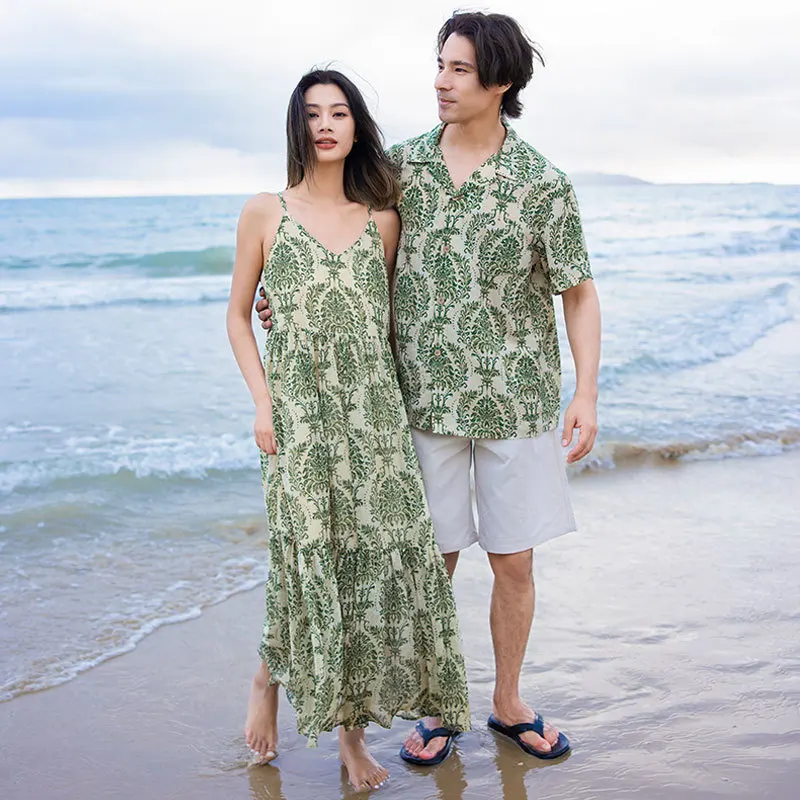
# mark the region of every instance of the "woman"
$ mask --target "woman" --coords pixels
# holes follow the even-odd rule
[[[252,686],[246,731],[248,742],[263,763],[277,755],[277,686],[283,684],[297,713],[299,730],[313,747],[320,732],[338,727],[341,758],[354,788],[378,788],[389,775],[365,747],[364,728],[372,721],[389,728],[393,717],[439,716],[451,733],[469,728],[467,689],[451,586],[435,541],[389,345],[389,285],[399,236],[398,186],[382,148],[381,135],[356,87],[338,71],[314,71],[303,77],[291,97],[287,120],[288,190],[277,195],[262,194],[248,200],[240,217],[228,319],[230,343],[256,406],[255,438],[260,450],[268,518],[270,568],[266,591],[266,619],[259,652],[262,662]],[[268,338],[263,368],[251,326],[252,300],[261,279],[278,320]]]

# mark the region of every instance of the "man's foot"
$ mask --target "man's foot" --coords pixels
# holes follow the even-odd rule
[[[389,777],[388,771],[377,762],[370,753],[366,745],[363,728],[358,728],[351,731],[347,731],[339,727],[339,747],[341,760],[347,770],[350,783],[356,790],[373,789],[379,788]]]
[[[454,742],[459,732],[442,726],[427,728],[425,722],[430,721],[431,726],[437,722],[438,717],[427,717],[418,722],[414,728],[414,734],[409,736],[406,741],[414,746],[414,754],[404,745],[400,749],[400,758],[409,763],[418,766],[435,766],[442,763],[450,754]],[[428,745],[439,740],[445,743],[440,747],[436,746],[428,749]]]
[[[420,759],[429,760],[434,758],[445,746],[447,742],[447,737],[436,737],[430,740],[426,746],[422,738],[415,727],[405,741],[404,746],[407,752],[411,755]],[[434,717],[426,717],[422,721],[425,728],[430,732],[443,725],[441,719]]]
[[[447,736],[438,736],[434,739],[431,739],[426,746],[418,731],[415,727],[409,734],[405,742],[405,747],[411,755],[427,760],[433,758],[438,755],[447,743]],[[442,726],[442,721],[437,717],[426,717],[422,720],[422,724],[430,731],[434,730]]]
[[[526,704],[519,699],[516,703],[501,705],[496,700],[493,706],[493,714],[498,721],[507,726],[511,726],[523,723],[532,723],[536,718],[536,713]],[[526,731],[520,734],[520,739],[538,752],[545,754],[550,753],[553,747],[558,741],[559,731],[548,723],[544,721],[544,739],[533,731]]]
[[[263,661],[252,681],[245,727],[246,742],[254,754],[254,764],[267,764],[277,756],[278,733],[277,726],[278,696],[278,683],[269,685],[270,675]]]

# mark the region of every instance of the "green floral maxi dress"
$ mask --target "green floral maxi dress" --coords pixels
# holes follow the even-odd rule
[[[282,196],[283,216],[263,272],[263,283],[273,309],[275,324],[267,339],[264,363],[273,403],[278,456],[261,456],[269,532],[269,571],[266,588],[266,617],[259,653],[275,680],[283,685],[298,716],[298,729],[313,747],[319,733],[343,724],[346,730],[373,722],[389,728],[393,717],[441,716],[446,726],[465,731],[469,728],[467,687],[451,585],[435,541],[389,342],[389,296],[382,240],[372,214],[360,238],[340,255],[326,249],[287,213]]]

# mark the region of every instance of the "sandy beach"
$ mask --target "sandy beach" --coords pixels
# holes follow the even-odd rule
[[[369,730],[376,754],[391,769],[391,780],[378,797],[515,800],[538,797],[588,798],[795,798],[800,771],[800,550],[796,508],[800,452],[780,456],[697,463],[664,463],[640,469],[578,476],[572,486],[581,532],[543,546],[537,555],[538,615],[523,674],[525,697],[569,734],[575,751],[561,763],[536,762],[486,730],[493,674],[487,617],[491,576],[483,553],[474,547],[464,555],[455,579],[470,684],[474,731],[461,737],[455,755],[437,770],[408,768],[395,754],[410,723],[398,720],[393,730]],[[131,653],[110,661],[61,686],[0,704],[0,796],[8,800],[60,798],[324,799],[350,796],[330,733],[315,752],[295,733],[291,709],[283,698],[280,757],[273,766],[249,770],[240,728],[262,615],[262,593],[259,588],[207,609],[199,619],[159,629]]]

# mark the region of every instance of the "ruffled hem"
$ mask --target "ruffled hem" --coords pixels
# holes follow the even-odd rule
[[[462,731],[471,729],[466,680],[451,586],[439,553],[432,541],[429,547],[397,546],[382,554],[361,550],[346,553],[346,573],[340,572],[332,582],[325,578],[335,572],[330,553],[282,560],[277,570],[271,568],[267,588],[267,617],[259,653],[276,682],[282,684],[297,715],[299,733],[307,737],[309,746],[315,747],[319,734],[343,725],[347,730],[373,723],[389,729],[395,717],[412,720],[430,716],[440,717],[444,726]],[[373,609],[373,623],[357,616],[356,605]],[[356,576],[343,596],[338,587],[347,581],[345,575]],[[375,571],[379,563],[387,569],[383,576]],[[304,610],[297,607],[297,596],[303,597]],[[290,554],[282,547],[284,559]],[[349,599],[361,598],[360,604]]]
[[[437,717],[442,719],[442,725],[459,733],[471,731],[470,712],[460,712],[450,717],[441,707],[434,703],[430,705],[423,705],[410,709],[399,707],[386,711],[382,710],[361,715],[356,718],[341,718],[330,721],[330,724],[316,727],[302,724],[298,714],[297,734],[307,737],[307,748],[317,748],[320,734],[331,732],[341,726],[348,731],[374,724],[388,730],[392,728],[395,719],[414,721],[429,717]],[[259,647],[258,654],[261,660],[265,662],[272,677],[270,684],[278,684],[284,687],[291,705],[295,708],[291,690],[283,684],[281,680],[275,676],[270,667],[268,654],[264,651],[263,647]]]

